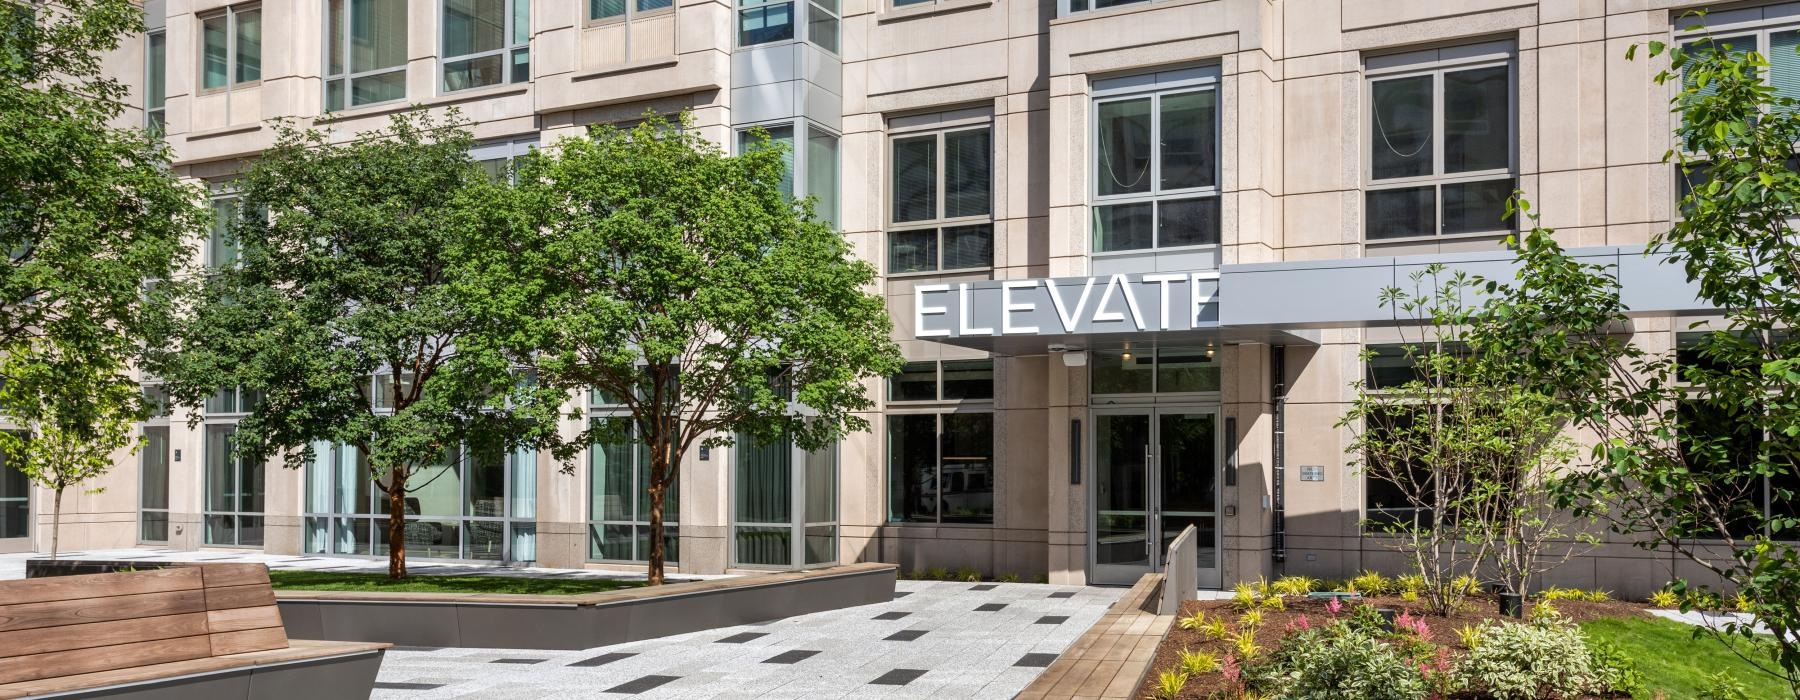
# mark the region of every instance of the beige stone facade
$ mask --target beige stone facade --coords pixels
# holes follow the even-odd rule
[[[1626,47],[1677,35],[1681,11],[1713,3],[1660,0],[1152,0],[1088,9],[1088,0],[929,0],[896,6],[889,0],[793,1],[791,16],[811,16],[798,38],[754,44],[781,15],[760,3],[633,0],[620,17],[592,20],[588,1],[537,0],[529,5],[529,80],[446,92],[443,0],[406,2],[402,99],[326,111],[328,0],[149,0],[152,23],[167,39],[166,133],[180,174],[228,191],[230,176],[272,142],[271,118],[290,117],[347,139],[413,104],[461,111],[483,142],[547,146],[590,125],[635,120],[646,110],[692,110],[701,133],[729,145],[744,124],[805,123],[809,135],[838,136],[835,183],[822,161],[809,161],[808,195],[835,186],[839,228],[879,270],[907,359],[924,362],[984,359],[983,345],[918,337],[915,286],[1158,272],[1217,271],[1220,266],[1495,250],[1505,227],[1446,162],[1486,159],[1485,182],[1516,182],[1567,246],[1631,246],[1669,224],[1674,198],[1666,88],[1653,84],[1657,61],[1626,58]],[[1284,349],[1285,377],[1273,377],[1270,343],[1186,335],[1177,343],[1141,338],[1139,348],[1205,348],[1217,385],[1166,395],[1092,391],[1099,362],[1113,362],[1124,343],[1083,345],[1091,362],[1072,367],[1046,344],[995,357],[991,399],[892,401],[884,397],[872,429],[838,448],[836,559],[896,561],[906,569],[965,567],[1062,583],[1101,581],[1097,472],[1104,415],[1211,415],[1221,436],[1212,464],[1219,584],[1288,572],[1333,577],[1399,563],[1379,542],[1361,534],[1365,488],[1345,466],[1348,432],[1334,427],[1363,368],[1356,352],[1387,337],[1381,329],[1325,327]],[[991,491],[991,524],[945,514],[982,507],[950,504],[946,454],[936,460],[934,505],[907,502],[910,477],[893,477],[899,416],[992,414],[989,465],[960,452]],[[732,449],[682,465],[681,570],[706,572],[735,569]],[[631,566],[591,558],[589,463],[565,474],[545,456],[535,466],[535,557],[542,566]],[[123,547],[139,543],[140,473],[133,462],[101,481],[105,493],[74,496],[65,519],[65,548]],[[204,431],[179,407],[170,419],[169,547],[203,548]],[[226,8],[261,10],[260,79],[203,90],[203,20]],[[1458,149],[1407,183],[1444,200],[1426,235],[1402,235],[1371,217],[1371,192],[1389,191],[1376,162],[1416,157],[1419,149]],[[1691,571],[1673,560],[1612,543],[1556,571],[1553,582],[1635,593]],[[931,181],[979,199],[982,167],[949,139],[959,129],[988,131],[987,213],[946,203],[899,215],[919,192],[895,173],[935,134]],[[306,473],[270,466],[266,471],[264,549],[306,552]],[[1375,121],[1376,82],[1419,75],[1435,88],[1437,124],[1426,138]],[[1274,560],[1272,406],[1277,378],[1285,387],[1285,560]],[[1730,3],[1710,21],[1748,27],[1800,22],[1795,5]],[[1143,163],[1163,184],[1135,200],[1134,161],[1110,149],[1150,148],[1137,126],[1154,124],[1162,140]],[[947,263],[955,226],[992,227],[988,259]],[[1129,243],[1148,220],[1119,215],[1103,237],[1098,219],[1152,201],[1170,245]],[[1505,112],[1473,114],[1457,84],[1484,66],[1504,82],[1481,97]],[[142,85],[144,39],[134,39],[110,64]],[[1636,326],[1640,342],[1667,347],[1670,322],[1646,318]],[[904,232],[938,244],[927,264],[897,248]],[[47,496],[33,501],[37,548],[47,543]],[[1161,117],[1116,121],[1139,104],[1154,105]],[[1322,466],[1323,481],[1300,480],[1300,466]],[[908,510],[936,511],[937,517],[894,522]]]

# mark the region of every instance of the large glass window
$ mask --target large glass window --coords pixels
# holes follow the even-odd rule
[[[494,181],[503,182],[512,180],[516,159],[527,154],[538,145],[537,137],[491,142],[478,145],[471,150],[471,156]]]
[[[169,459],[170,453],[169,430],[167,425],[145,426],[143,440],[139,453],[140,518],[139,541],[160,543],[168,541],[169,506]]]
[[[800,567],[837,562],[837,512],[836,507],[837,461],[834,447],[810,453],[799,449],[786,438],[769,443],[759,443],[747,435],[739,435],[734,449],[736,455],[733,485],[733,565],[749,567]]]
[[[259,6],[236,6],[200,17],[201,31],[201,53],[200,88],[202,92],[214,91],[261,81],[261,11]]]
[[[1216,359],[1216,346],[1176,347],[1151,348],[1127,346],[1115,349],[1092,350],[1089,375],[1092,395],[1216,392],[1220,390],[1220,365]]]
[[[839,158],[838,135],[811,122],[802,120],[745,127],[738,131],[738,152],[743,153],[759,146],[756,130],[767,132],[770,145],[784,148],[785,175],[780,186],[783,192],[795,198],[814,197],[814,215],[821,221],[835,228],[837,224],[839,195]]]
[[[407,0],[327,0],[325,80],[325,110],[332,111],[404,99],[406,95],[406,74],[408,27]]]
[[[1064,9],[1063,14],[1071,12],[1080,12],[1090,10],[1097,10],[1149,1],[1147,0],[1062,0]]]
[[[239,256],[239,246],[233,231],[239,208],[239,199],[235,196],[217,196],[211,200],[213,215],[212,223],[208,236],[206,252],[206,263],[209,267],[218,268],[235,266]]]
[[[232,441],[237,427],[233,424],[209,424],[204,427],[205,489],[203,520],[205,545],[260,547],[264,541],[264,505],[265,497],[264,464],[238,454]]]
[[[1364,216],[1366,239],[1375,240],[1426,236],[1505,232],[1512,227],[1504,218],[1504,204],[1517,186],[1513,169],[1515,145],[1514,80],[1510,58],[1388,70],[1371,69],[1367,92],[1368,158]]]
[[[1093,251],[1097,253],[1219,244],[1220,227],[1219,112],[1216,70],[1190,69],[1096,83],[1094,113]]]
[[[147,33],[146,40],[145,111],[146,129],[156,134],[163,134],[166,130],[167,56],[167,34],[162,29]]]
[[[30,537],[30,508],[32,485],[22,472],[13,465],[11,459],[4,451],[0,451],[0,539],[13,539]]]
[[[991,400],[994,396],[994,365],[992,359],[909,362],[904,365],[901,372],[888,378],[888,402],[934,401]]]
[[[527,449],[510,452],[476,450],[465,446],[449,450],[440,462],[414,470],[407,480],[405,546],[409,557],[508,562],[535,562],[536,451]],[[306,552],[385,556],[388,551],[388,505],[363,454],[354,446],[313,443],[313,459],[306,467]]]
[[[739,0],[738,21],[738,47],[744,47],[802,39],[834,54],[838,53],[840,46],[840,0]],[[796,37],[796,8],[805,13],[803,36]]]
[[[993,520],[994,465],[993,412],[954,412],[887,415],[889,518],[890,522],[913,523],[991,524]]]
[[[588,0],[587,9],[587,23],[594,24],[628,21],[644,16],[668,14],[672,12],[673,0]]]
[[[530,78],[530,0],[442,0],[442,90],[448,92],[508,83],[528,82]]]
[[[590,518],[590,560],[636,562],[647,561],[650,553],[649,492],[651,463],[649,452],[636,435],[630,418],[620,415],[598,415],[618,412],[618,406],[607,403],[609,399],[598,392],[593,392],[595,421],[609,421],[616,439],[593,443],[589,448]],[[665,561],[679,562],[679,535],[680,483],[678,478],[665,495],[663,508]]]
[[[890,141],[888,272],[900,273],[987,268],[993,266],[993,148],[991,124],[982,124],[919,132],[899,132]]]

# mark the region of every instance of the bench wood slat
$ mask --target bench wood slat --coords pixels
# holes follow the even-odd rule
[[[205,589],[208,610],[219,610],[276,605],[274,594],[268,583]]]
[[[211,655],[212,649],[208,636],[202,635],[114,645],[101,650],[83,649],[37,654],[0,659],[0,683],[10,683],[154,664],[203,658]]]
[[[210,643],[212,655],[217,656],[287,648],[288,644],[284,627],[273,627],[211,634]]]
[[[207,625],[209,632],[216,633],[231,632],[284,626],[277,606],[261,606],[257,607],[207,611]]]
[[[198,589],[97,598],[55,601],[0,606],[0,632],[174,614],[206,612],[205,591]],[[4,590],[0,590],[0,598],[6,598]]]
[[[197,566],[202,572],[205,588],[257,585],[269,586],[271,582],[267,572],[267,567],[261,564],[207,564]]]
[[[113,646],[139,642],[208,634],[206,613],[191,613],[40,628],[0,633],[0,658],[20,657],[45,653]],[[102,656],[108,654],[103,649],[89,653]]]
[[[13,605],[197,589],[203,588],[202,574],[195,568],[172,568],[143,571],[56,577],[7,581],[0,589],[0,605]]]

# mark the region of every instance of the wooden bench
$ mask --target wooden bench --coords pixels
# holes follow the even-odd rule
[[[1165,576],[1160,572],[1145,575],[1091,627],[1016,697],[1022,700],[1114,699],[1125,700],[1134,697],[1154,662],[1156,650],[1176,619],[1174,614],[1158,614]]]
[[[265,567],[260,564],[204,564],[140,571],[0,581],[0,699],[28,697],[241,698],[368,698],[386,643],[288,641]]]

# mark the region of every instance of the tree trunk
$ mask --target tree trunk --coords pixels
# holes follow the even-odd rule
[[[401,580],[407,577],[405,542],[405,502],[407,473],[405,467],[395,467],[390,478],[391,482],[387,493],[389,510],[388,531],[389,557],[389,576],[391,580]]]
[[[668,483],[668,447],[664,445],[652,445],[652,453],[649,516],[650,540],[650,551],[648,559],[648,585],[656,586],[664,584],[665,559],[666,555],[665,546],[663,509]]]
[[[51,560],[56,561],[59,549],[60,523],[60,512],[64,488],[59,486],[54,490],[52,528],[52,537],[50,555]]]

